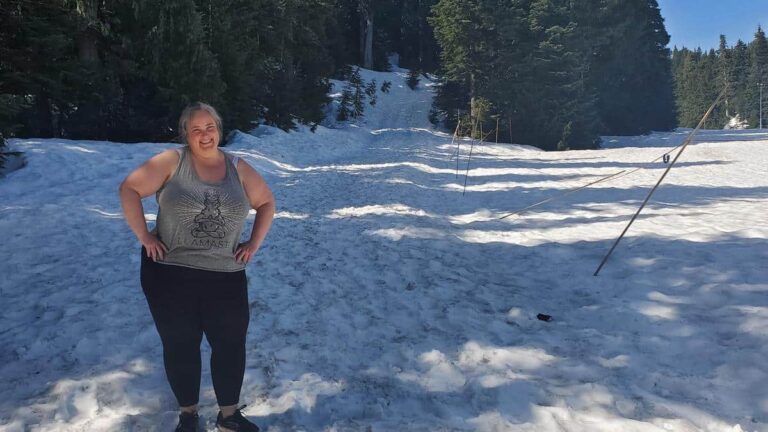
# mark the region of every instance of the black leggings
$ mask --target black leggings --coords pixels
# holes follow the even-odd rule
[[[163,356],[167,378],[180,406],[190,406],[198,403],[201,374],[200,344],[204,333],[212,349],[211,362],[211,375],[218,404],[222,406],[234,405],[238,403],[245,370],[245,349],[246,335],[249,319],[249,306],[245,270],[234,272],[218,272],[157,263],[147,256],[146,248],[142,247],[141,269],[140,274],[142,287],[163,346]]]

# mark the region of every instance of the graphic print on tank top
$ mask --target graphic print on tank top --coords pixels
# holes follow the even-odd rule
[[[194,222],[196,223],[191,230],[191,235],[196,238],[213,238],[220,239],[226,237],[225,222],[220,210],[221,202],[219,195],[215,190],[207,190],[204,194],[204,208],[199,214],[195,216]]]
[[[248,211],[236,197],[230,197],[226,189],[203,186],[203,187],[191,187],[178,192],[175,211],[181,228],[186,234],[179,233],[174,242],[179,246],[185,246],[197,249],[220,249],[233,246],[228,240],[229,234],[238,230],[242,230],[242,222],[233,218]]]

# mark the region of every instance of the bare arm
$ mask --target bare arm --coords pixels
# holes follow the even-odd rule
[[[144,216],[144,211],[141,199],[156,193],[170,176],[175,168],[179,157],[176,151],[171,149],[163,152],[152,157],[128,175],[119,186],[119,194],[126,222],[147,251],[148,255],[154,260],[158,258],[162,259],[167,249],[157,238],[149,233]]]
[[[240,177],[247,197],[251,206],[257,213],[254,222],[249,241],[239,246],[235,256],[236,260],[247,263],[261,245],[269,230],[274,217],[275,209],[275,200],[273,194],[264,180],[248,163],[240,159],[238,165],[238,173]]]

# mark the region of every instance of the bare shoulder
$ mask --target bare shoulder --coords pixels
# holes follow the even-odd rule
[[[274,200],[270,189],[260,174],[244,160],[240,158],[237,165],[237,171],[246,194],[253,208],[257,208],[267,202]]]
[[[180,158],[179,149],[177,148],[172,148],[164,150],[151,158],[149,160],[155,159],[159,162],[165,164],[171,164],[175,166],[178,162]]]
[[[172,149],[167,149],[151,157],[145,164],[162,174],[165,180],[169,179],[175,172],[177,166],[180,159],[180,155],[177,148],[170,148]]]
[[[177,165],[180,157],[178,153],[175,149],[167,149],[155,155],[150,158],[128,175],[121,185],[129,187],[139,193],[142,198],[155,193],[175,171]]]
[[[249,164],[242,158],[238,158],[237,165],[237,171],[242,183],[243,183],[245,187],[245,183],[251,183],[260,181],[263,182],[263,179],[259,173]]]

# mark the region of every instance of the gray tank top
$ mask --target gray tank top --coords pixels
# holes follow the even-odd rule
[[[237,158],[221,150],[225,154],[226,174],[224,180],[218,183],[208,183],[199,178],[192,163],[192,156],[188,147],[177,148],[180,157],[175,173],[155,194],[159,208],[155,227],[152,231],[168,248],[167,255],[157,263],[184,266],[199,269],[226,272],[239,271],[245,269],[245,264],[236,262],[234,255],[250,208],[250,204],[240,182],[236,168]]]

